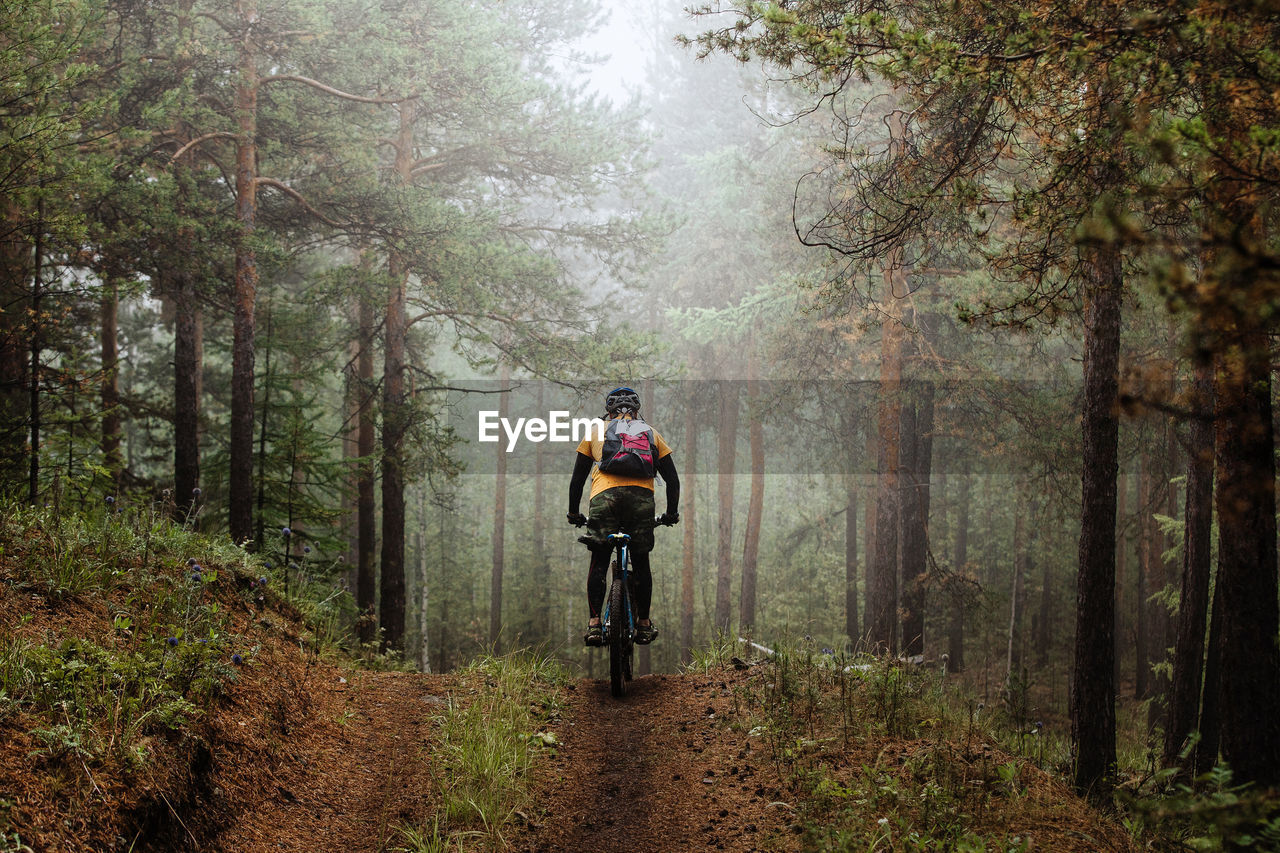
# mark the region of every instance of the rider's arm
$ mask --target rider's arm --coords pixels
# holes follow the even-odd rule
[[[666,487],[666,506],[665,513],[671,515],[678,514],[678,509],[680,493],[680,482],[671,454],[667,454],[659,459],[656,466],[657,472],[662,478]]]
[[[593,457],[578,452],[569,487],[569,514],[578,514],[583,490],[594,461]]]

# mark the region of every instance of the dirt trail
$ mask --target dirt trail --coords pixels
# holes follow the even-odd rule
[[[799,848],[790,832],[791,806],[780,803],[776,777],[753,748],[748,734],[726,724],[724,718],[734,705],[730,691],[735,675],[718,673],[703,678],[695,674],[647,676],[634,681],[626,698],[612,698],[606,681],[581,680],[571,687],[569,705],[555,730],[563,745],[540,773],[537,804],[543,815],[530,815],[532,822],[509,838],[514,850],[536,852],[620,849],[639,851],[678,851],[711,849],[750,851],[762,848],[769,837],[768,850]]]
[[[429,818],[433,785],[428,759],[433,719],[453,682],[448,677],[386,672],[342,671],[329,667],[316,667],[296,687],[295,694],[310,705],[305,721],[298,728],[272,736],[280,728],[269,707],[256,709],[243,705],[221,722],[230,738],[237,729],[242,739],[238,765],[218,772],[224,795],[239,804],[254,803],[214,840],[215,849],[245,853],[381,851],[404,843],[400,826],[422,826]],[[259,751],[271,754],[271,762],[255,760]]]
[[[510,850],[545,852],[622,848],[635,851],[756,850],[771,836],[770,850],[796,849],[789,805],[780,804],[776,776],[755,751],[747,734],[728,725],[726,716],[734,704],[730,690],[737,673],[658,675],[637,679],[622,700],[611,697],[608,682],[583,679],[567,686],[567,705],[552,728],[560,742],[554,754],[544,754],[534,781],[535,801],[518,825],[503,831]],[[272,706],[244,701],[220,718],[221,735],[237,745],[235,763],[215,768],[216,795],[242,807],[230,827],[212,840],[212,849],[244,853],[384,851],[405,843],[397,827],[429,825],[434,784],[428,763],[433,721],[449,693],[459,688],[456,678],[405,673],[345,672],[324,665],[293,672],[285,701],[307,703],[304,721],[283,733]],[[282,665],[276,674],[289,674],[292,668]]]

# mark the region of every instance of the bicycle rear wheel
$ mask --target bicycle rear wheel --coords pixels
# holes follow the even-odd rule
[[[630,676],[629,646],[630,648],[628,600],[621,578],[613,577],[609,592],[609,609],[611,614],[609,632],[611,693],[615,697],[625,696],[626,691],[626,683]]]

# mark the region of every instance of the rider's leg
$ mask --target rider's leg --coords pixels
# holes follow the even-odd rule
[[[590,614],[589,625],[600,625],[600,617],[606,592],[608,566],[610,561],[611,551],[607,550],[592,550],[589,568],[587,586],[587,591]]]
[[[650,554],[646,552],[635,552],[631,554],[632,576],[632,584],[637,614],[637,622],[642,625],[650,624],[650,609],[653,585],[650,564]]]

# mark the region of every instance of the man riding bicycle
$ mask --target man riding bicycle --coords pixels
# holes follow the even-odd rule
[[[576,526],[587,525],[588,533],[579,538],[591,551],[587,588],[590,619],[583,643],[596,647],[604,644],[601,615],[606,589],[606,579],[612,548],[607,536],[618,531],[629,534],[634,596],[637,617],[635,643],[650,644],[659,634],[649,615],[652,593],[650,555],[654,542],[653,528],[655,524],[677,524],[680,484],[668,444],[639,417],[640,401],[636,390],[622,386],[608,393],[605,403],[606,435],[586,438],[579,445],[570,484],[568,521]],[[654,472],[661,476],[666,485],[666,512],[655,520]],[[588,472],[591,476],[588,518],[578,511]],[[631,458],[615,463],[625,455]],[[605,458],[606,445],[611,449]]]

